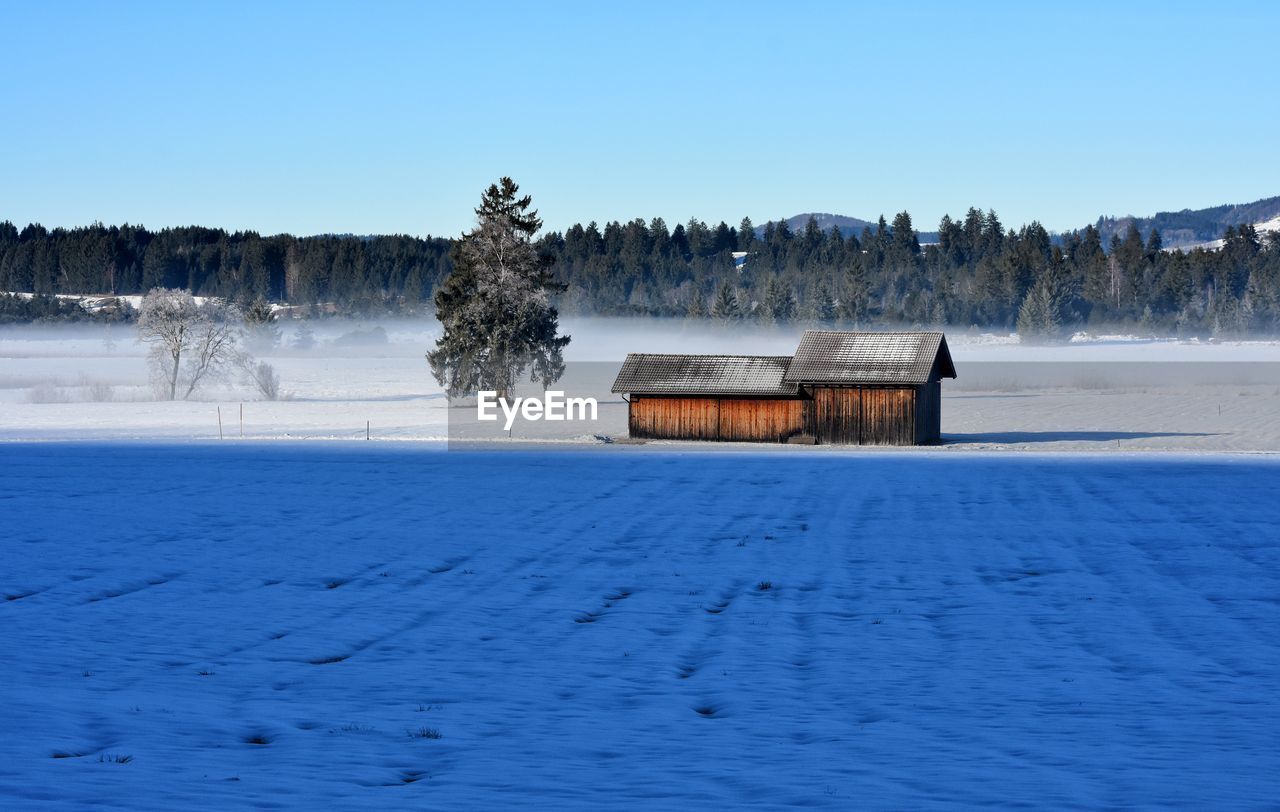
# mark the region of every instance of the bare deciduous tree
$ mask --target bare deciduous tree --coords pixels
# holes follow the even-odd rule
[[[200,384],[219,377],[228,363],[235,360],[237,347],[242,331],[238,310],[233,306],[211,299],[200,305],[188,291],[158,288],[152,290],[142,301],[138,322],[139,340],[153,345],[149,355],[153,380],[161,393],[171,400],[177,399],[179,388],[183,389],[182,399],[189,398]]]
[[[239,353],[236,358],[236,364],[241,370],[243,382],[247,385],[254,387],[264,399],[273,401],[281,398],[279,375],[271,364],[257,360],[247,353]]]
[[[198,308],[191,294],[183,290],[155,288],[141,302],[138,322],[139,340],[152,345],[149,358],[153,380],[159,389],[167,388],[168,399],[175,399],[182,357],[190,341],[189,334],[198,313]]]

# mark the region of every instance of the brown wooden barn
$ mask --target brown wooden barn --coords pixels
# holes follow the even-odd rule
[[[821,443],[884,445],[930,444],[940,442],[941,378],[957,376],[942,332],[882,333],[828,331],[806,331],[794,356],[629,354],[611,390],[629,396],[629,431],[633,438],[774,442],[808,439]]]

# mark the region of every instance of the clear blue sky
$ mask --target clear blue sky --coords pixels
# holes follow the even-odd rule
[[[643,218],[764,221],[805,211],[829,211],[869,218],[908,209],[923,230],[971,205],[995,208],[1008,226],[1039,218],[1051,230],[1081,226],[1098,216],[1243,202],[1280,193],[1280,106],[1275,97],[1280,3],[1069,3],[1055,10],[1032,3],[553,3],[48,3],[0,6],[0,219],[56,225],[132,222],[154,227],[195,223],[261,231],[454,234],[468,227],[483,186],[507,173],[532,195],[550,229],[580,221]]]

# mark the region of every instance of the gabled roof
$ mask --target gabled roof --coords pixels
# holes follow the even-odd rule
[[[956,372],[942,332],[914,332],[882,333],[809,330],[805,332],[795,355],[784,377],[787,383],[840,384],[899,384],[916,385],[928,382],[936,364],[939,377],[956,378]]]
[[[672,354],[628,354],[610,391],[618,393],[778,396],[795,396],[798,387],[783,380],[791,358],[786,356],[676,355]]]

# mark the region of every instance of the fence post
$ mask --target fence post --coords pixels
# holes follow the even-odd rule
[[[223,434],[223,429],[220,405],[217,408],[219,435],[220,440],[224,439]]]

